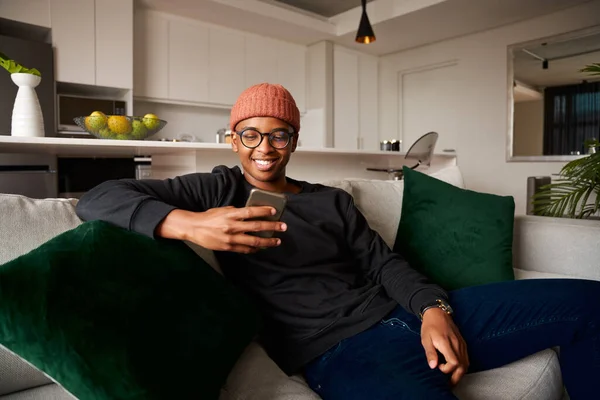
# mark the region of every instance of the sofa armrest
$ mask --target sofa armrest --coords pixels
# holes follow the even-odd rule
[[[580,220],[564,218],[556,218],[525,215],[527,216],[515,216],[513,247],[513,263],[514,267],[522,270],[564,275],[571,277],[600,280],[600,221],[594,220]]]

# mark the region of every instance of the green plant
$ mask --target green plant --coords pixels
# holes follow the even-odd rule
[[[539,192],[533,196],[532,202],[534,214],[557,217],[587,218],[595,214],[600,208],[600,153],[597,152],[567,163],[561,170],[557,179],[552,183],[541,187]],[[600,75],[600,63],[594,63],[587,66],[580,71],[593,75]],[[586,147],[592,146],[598,147],[599,143],[597,139],[586,140]]]
[[[588,65],[584,68],[579,71],[581,72],[585,72],[591,75],[600,75],[600,63],[594,63],[589,65]]]
[[[0,51],[0,65],[10,73],[27,73],[39,76],[41,76],[41,74],[38,70],[34,68],[30,69],[23,66],[15,61],[11,59],[6,55]]]
[[[596,213],[600,208],[600,153],[595,153],[588,156],[567,163],[561,170],[557,179],[552,183],[541,187],[539,192],[533,196],[534,214],[557,217],[586,218]]]

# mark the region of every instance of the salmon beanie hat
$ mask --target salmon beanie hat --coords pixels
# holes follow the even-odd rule
[[[294,99],[288,90],[281,85],[277,84],[262,83],[250,87],[243,91],[237,100],[232,109],[230,117],[230,129],[234,131],[238,123],[243,120],[254,117],[273,117],[281,120],[291,125],[297,134],[300,129],[300,113]]]

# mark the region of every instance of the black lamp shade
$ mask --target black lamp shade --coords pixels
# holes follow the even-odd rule
[[[375,41],[376,39],[375,35],[369,20],[366,10],[366,1],[363,0],[363,7],[362,14],[356,38],[356,42],[361,43],[368,44]]]

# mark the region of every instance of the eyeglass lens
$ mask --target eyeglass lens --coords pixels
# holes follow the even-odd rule
[[[240,133],[241,140],[244,145],[249,148],[255,148],[259,146],[262,142],[264,136],[268,136],[268,140],[271,146],[277,149],[281,149],[285,148],[288,144],[290,140],[290,133],[286,131],[282,130],[278,130],[268,133],[261,133],[256,130],[252,129],[247,129]]]

